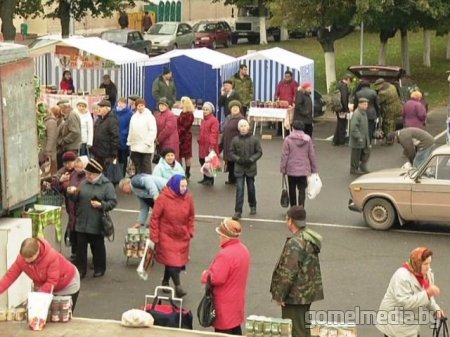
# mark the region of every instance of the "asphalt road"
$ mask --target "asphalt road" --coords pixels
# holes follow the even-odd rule
[[[307,220],[311,227],[322,234],[324,239],[321,261],[325,293],[325,300],[313,304],[312,310],[377,310],[393,272],[407,259],[411,250],[417,246],[426,245],[434,251],[433,264],[436,280],[442,291],[438,301],[444,309],[450,308],[450,273],[447,268],[450,263],[449,244],[450,227],[423,224],[399,228],[386,232],[373,231],[366,226],[361,215],[347,210],[348,186],[352,179],[349,173],[349,147],[333,147],[327,138],[333,134],[334,120],[325,118],[316,123],[314,134],[320,175],[324,186],[318,198],[306,202]],[[285,239],[289,234],[284,223],[285,210],[279,206],[281,178],[279,172],[279,161],[282,138],[276,137],[271,140],[262,140],[263,156],[259,163],[256,183],[258,206],[257,216],[248,216],[248,205],[244,206],[242,223],[244,228],[242,240],[249,247],[252,257],[251,271],[247,297],[247,315],[253,314],[277,317],[281,312],[270,300],[269,288],[272,270],[278,258]],[[76,315],[83,317],[120,319],[122,313],[130,308],[139,307],[143,304],[145,294],[151,294],[162,279],[163,267],[156,264],[147,281],[140,280],[135,271],[138,261],[134,260],[127,265],[122,251],[123,239],[127,227],[136,221],[138,205],[136,197],[120,195],[118,208],[112,213],[116,226],[116,241],[107,244],[108,258],[108,270],[103,278],[93,279],[91,273],[83,280]],[[195,182],[201,178],[199,164],[195,163],[189,187],[194,197],[197,216],[196,233],[191,246],[190,262],[182,276],[182,283],[188,293],[183,304],[194,312],[203,292],[199,281],[201,273],[210,263],[218,249],[218,238],[213,229],[222,217],[234,214],[234,188],[224,184],[226,176],[221,174],[213,187],[204,187]],[[370,170],[401,166],[406,160],[399,145],[388,147],[375,145],[369,163]],[[446,109],[442,108],[430,113],[427,129],[435,136],[445,129]],[[358,326],[358,335],[366,337],[381,336],[371,324]],[[421,336],[431,336],[431,330],[424,328]],[[199,327],[195,318],[195,329]]]

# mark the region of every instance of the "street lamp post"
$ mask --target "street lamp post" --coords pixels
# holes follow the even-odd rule
[[[447,145],[450,145],[450,71],[447,71],[447,72],[449,75],[447,81],[448,79],[449,85],[449,100],[448,111],[446,127],[447,127],[447,134],[446,141]]]

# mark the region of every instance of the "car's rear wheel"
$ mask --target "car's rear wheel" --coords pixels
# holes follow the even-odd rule
[[[381,198],[373,198],[368,201],[364,206],[363,211],[363,215],[364,219],[369,226],[374,229],[379,230],[387,230],[393,226],[396,220],[396,211],[391,202],[385,199]]]

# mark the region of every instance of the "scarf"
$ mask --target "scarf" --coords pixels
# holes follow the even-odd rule
[[[176,174],[172,176],[167,183],[167,186],[175,193],[179,196],[182,196],[186,194],[188,190],[186,189],[182,194],[180,190],[180,185],[181,181],[186,179],[184,175]]]
[[[427,276],[424,276],[421,272],[422,263],[423,263],[422,259],[423,253],[428,249],[424,247],[418,247],[412,251],[410,256],[409,261],[405,262],[402,266],[409,271],[415,276],[419,283],[424,289],[428,289],[430,285],[430,281]]]

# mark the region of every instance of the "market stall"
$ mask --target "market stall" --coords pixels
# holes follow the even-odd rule
[[[283,122],[285,126],[287,122],[286,120],[289,116],[289,111],[293,107],[287,108],[266,108],[250,107],[248,113],[248,122],[254,122],[253,127],[253,135],[255,135],[257,124],[260,123],[260,134],[262,134],[262,122]],[[283,126],[282,131],[282,137],[285,138],[285,129]]]
[[[104,97],[97,90],[102,82],[103,76],[109,74],[118,91],[118,97],[128,97],[132,95],[144,95],[144,68],[149,62],[148,56],[109,42],[96,37],[71,37],[66,39],[56,36],[40,37],[31,47],[30,52],[34,58],[35,66],[35,74],[39,77],[42,87],[42,99],[49,104],[53,104],[62,98],[68,99],[73,105],[82,98],[92,105]],[[71,95],[67,95],[58,88],[65,70],[71,71],[75,88],[75,92]]]

